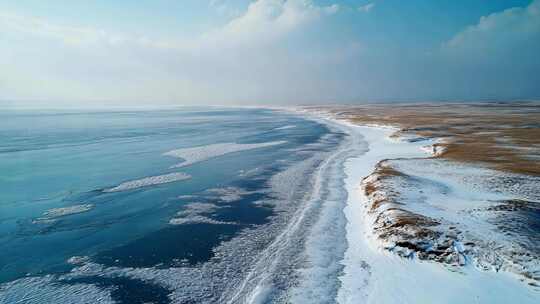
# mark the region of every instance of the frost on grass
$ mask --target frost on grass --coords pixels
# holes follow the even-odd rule
[[[70,257],[67,261],[68,264],[75,265],[82,265],[90,261],[90,257],[86,256],[72,256],[74,257]]]
[[[364,193],[369,198],[367,211],[370,219],[372,231],[382,247],[403,257],[434,261],[457,267],[471,263],[481,270],[506,271],[517,274],[523,280],[534,286],[540,282],[540,238],[536,229],[540,213],[540,205],[537,190],[540,185],[540,178],[529,176],[502,172],[448,161],[429,159],[416,159],[414,160],[388,160],[380,162],[373,174],[364,179],[362,184]]]

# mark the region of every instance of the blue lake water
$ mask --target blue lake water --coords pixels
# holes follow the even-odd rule
[[[73,291],[80,302],[161,303],[194,301],[197,292],[206,296],[209,303],[219,299],[235,278],[245,277],[256,253],[265,248],[282,230],[304,200],[312,184],[311,176],[332,150],[343,141],[344,135],[317,122],[282,112],[262,109],[185,108],[159,111],[76,112],[60,111],[13,111],[0,113],[0,285],[0,302],[20,301],[31,303],[47,302],[70,303]],[[194,147],[201,150],[187,150],[195,162],[182,166],[183,159],[164,154],[170,151]],[[204,278],[190,288],[178,286],[194,275]],[[180,172],[185,178],[164,181],[163,177]],[[177,278],[177,283],[170,283],[169,277]],[[234,264],[234,269],[222,270]]]

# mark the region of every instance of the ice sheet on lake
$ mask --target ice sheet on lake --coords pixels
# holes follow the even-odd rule
[[[175,168],[187,166],[231,153],[255,149],[280,145],[286,143],[286,141],[276,141],[272,142],[258,143],[249,144],[227,143],[221,143],[208,145],[174,150],[164,153],[164,155],[182,159],[185,161],[174,166]]]

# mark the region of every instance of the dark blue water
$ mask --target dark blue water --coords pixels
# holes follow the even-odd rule
[[[271,205],[260,203],[273,197],[268,185],[272,177],[296,162],[307,158],[318,149],[295,154],[291,152],[318,142],[329,130],[323,125],[288,114],[262,109],[193,109],[158,111],[76,112],[21,111],[0,113],[0,258],[0,283],[6,284],[0,294],[9,286],[29,283],[21,278],[42,278],[49,274],[60,277],[85,261],[108,267],[138,269],[146,268],[195,267],[215,257],[215,247],[234,238],[243,231],[268,223],[276,213]],[[58,279],[54,284],[67,286],[81,284],[114,290],[110,295],[114,301],[126,303],[167,303],[168,288],[138,279],[87,277],[70,280]],[[183,160],[162,155],[171,150],[222,143],[241,144],[266,143],[278,141],[275,145],[220,155],[180,168],[171,168]],[[178,172],[190,175],[188,179],[159,184],[153,184],[116,192],[105,191],[126,182]]]

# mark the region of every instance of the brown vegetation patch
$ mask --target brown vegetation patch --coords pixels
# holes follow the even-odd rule
[[[405,176],[405,174],[401,172],[390,166],[386,160],[383,160],[376,165],[376,171],[375,171],[381,178],[390,177]]]
[[[374,173],[363,180],[364,190],[369,199],[367,208],[368,213],[374,216],[372,229],[377,238],[383,243],[385,248],[402,257],[416,256],[420,259],[431,260],[450,265],[463,265],[465,261],[463,254],[455,250],[454,243],[460,233],[455,227],[448,228],[450,232],[444,233],[445,229],[443,224],[437,220],[408,210],[400,195],[392,185],[401,183],[409,176],[392,167],[390,162],[386,160],[378,163]]]
[[[385,189],[381,189],[382,182],[387,179],[398,177],[405,177],[406,175],[400,172],[393,168],[388,164],[387,160],[381,160],[376,166],[376,168],[373,174],[369,176],[369,180],[364,180],[363,185],[363,189],[365,194],[369,197],[373,196],[376,192]],[[398,193],[385,192],[383,196],[385,198],[372,199],[368,212],[373,213],[382,206],[387,203],[391,203],[395,205],[402,204],[396,201],[395,201],[390,197]]]
[[[368,183],[367,182],[364,186],[364,193],[368,196],[372,195],[378,189],[376,185],[372,182]]]
[[[439,145],[447,148],[438,157],[459,161],[484,163],[495,168],[511,172],[540,176],[540,103],[517,103],[454,104],[413,104],[367,105],[348,107],[330,107],[325,109],[341,118],[347,119],[354,123],[363,124],[393,125],[402,129],[393,136],[413,133],[420,137],[446,139]]]

